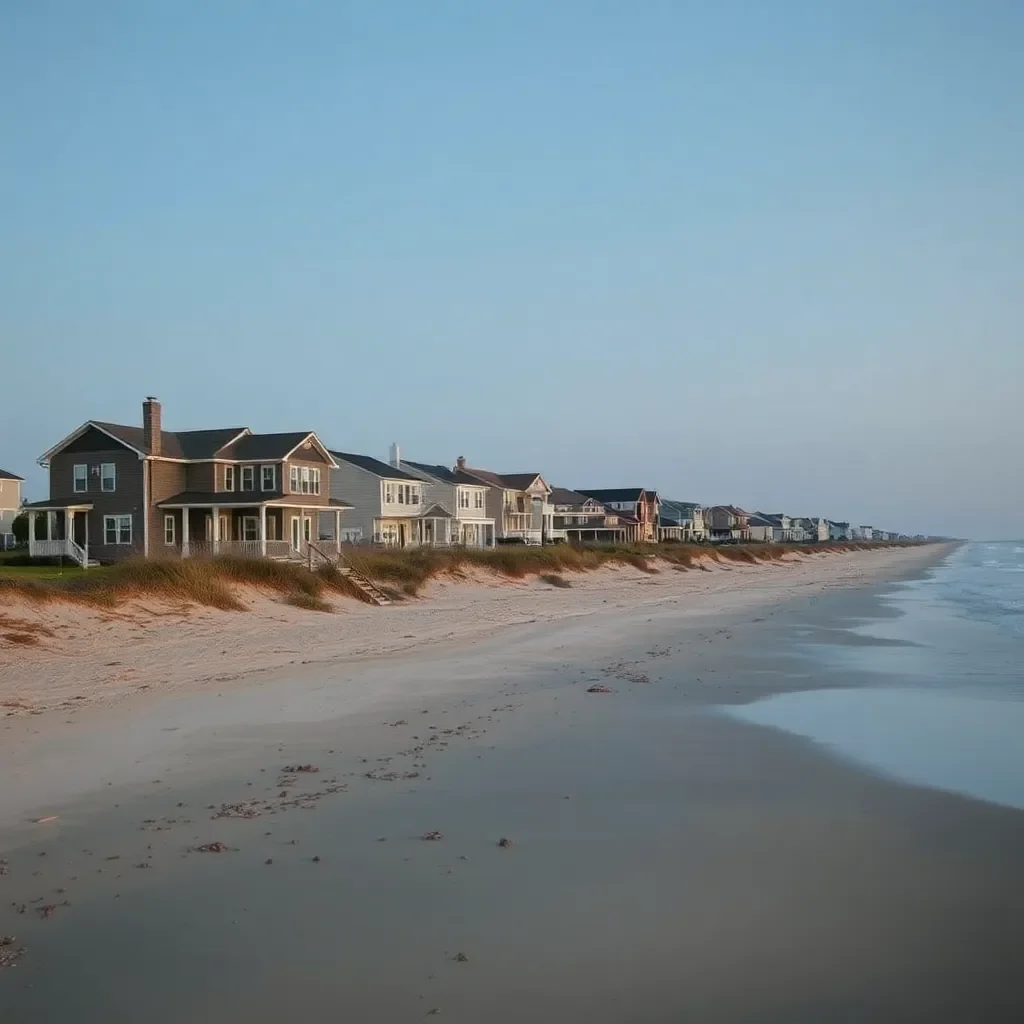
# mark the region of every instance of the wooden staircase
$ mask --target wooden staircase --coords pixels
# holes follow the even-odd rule
[[[363,574],[348,566],[340,565],[338,569],[340,573],[353,583],[371,602],[379,606],[386,606],[392,603],[390,598],[367,577]]]
[[[379,606],[387,606],[392,603],[391,599],[367,577],[357,570],[342,563],[340,556],[332,557],[315,544],[308,542],[307,547],[308,568],[312,571],[316,560],[333,566],[343,576],[347,579],[372,603]]]

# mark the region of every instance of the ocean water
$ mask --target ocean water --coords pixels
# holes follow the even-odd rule
[[[742,720],[799,734],[895,778],[1024,809],[1024,542],[965,544],[920,578],[899,584],[884,596],[878,617],[849,623],[846,629],[864,643],[804,643],[802,652],[822,669],[848,670],[869,684],[782,694],[728,711]]]

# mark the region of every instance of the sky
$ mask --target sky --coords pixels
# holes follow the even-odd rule
[[[173,0],[0,0],[0,466],[26,477],[29,498],[47,496],[40,454],[88,418],[140,424],[142,398],[159,396],[168,430],[248,424],[255,431],[314,429],[329,446],[384,457],[395,440],[410,459],[452,464],[457,456],[496,472],[539,472],[559,487],[646,486],[678,499],[840,519],[901,531],[990,538],[1024,536],[1024,337],[1024,5],[1011,0],[692,2],[685,0],[430,0],[284,0],[184,3]]]

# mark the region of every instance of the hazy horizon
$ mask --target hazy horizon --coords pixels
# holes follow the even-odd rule
[[[936,0],[931,5],[648,2],[411,3],[177,4],[42,0],[0,12],[0,108],[11,144],[0,169],[5,244],[0,249],[0,467],[24,476],[29,497],[46,496],[39,455],[88,418],[139,424],[145,395],[161,397],[166,429],[246,425],[258,431],[314,429],[329,446],[385,458],[394,440],[409,459],[541,473],[553,484],[571,487],[649,486],[672,498],[839,519],[898,531],[1013,539],[1024,535],[1024,483],[1018,410],[1024,367],[1020,314],[1024,282],[1024,4]]]

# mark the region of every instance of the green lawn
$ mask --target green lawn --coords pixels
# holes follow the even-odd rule
[[[87,572],[91,574],[101,574],[106,570],[102,567],[85,570],[73,563],[67,563],[62,567],[54,565],[12,566],[0,562],[0,578],[37,579],[50,579],[67,578],[81,576]]]

